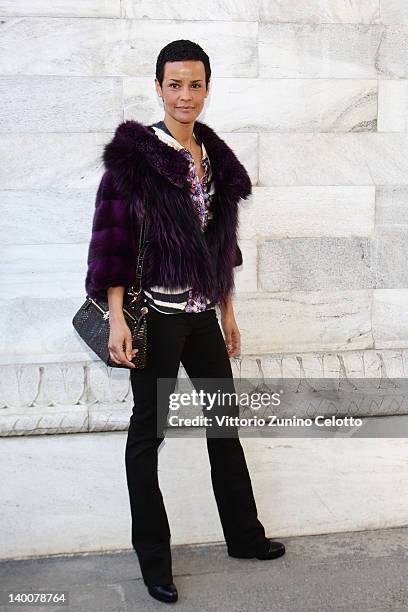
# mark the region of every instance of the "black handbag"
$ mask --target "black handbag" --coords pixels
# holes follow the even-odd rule
[[[143,369],[146,364],[147,338],[147,316],[148,311],[147,300],[142,288],[142,278],[144,254],[149,241],[145,239],[147,213],[145,212],[143,218],[139,238],[139,242],[135,284],[125,288],[123,303],[123,312],[126,322],[130,329],[132,337],[132,348],[139,349],[131,360],[137,369]],[[112,367],[133,369],[128,366],[111,361],[108,345],[110,328],[109,323],[109,306],[108,299],[94,299],[87,295],[85,301],[73,317],[72,324],[79,335],[107,366]],[[134,240],[133,206],[130,201],[132,235]]]

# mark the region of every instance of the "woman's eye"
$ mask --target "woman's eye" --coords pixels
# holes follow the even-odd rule
[[[175,88],[179,86],[177,85],[179,84],[173,83],[169,85],[171,88]],[[199,84],[194,84],[192,85],[196,88],[200,88],[202,86]]]

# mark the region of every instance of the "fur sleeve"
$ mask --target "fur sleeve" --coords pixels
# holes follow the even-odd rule
[[[89,246],[87,262],[88,268],[85,283],[86,294],[95,299],[102,298],[106,299],[108,287],[119,286],[130,286],[134,280],[135,270],[134,243],[131,230],[129,206],[117,190],[111,171],[106,170],[102,177],[97,191],[91,238]]]

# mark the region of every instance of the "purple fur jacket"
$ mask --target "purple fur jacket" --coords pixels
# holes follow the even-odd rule
[[[193,130],[204,143],[211,165],[215,189],[212,201],[213,218],[209,222],[205,232],[201,231],[198,215],[192,205],[188,180],[188,160],[179,152],[158,139],[152,128],[131,119],[119,124],[111,141],[105,145],[102,157],[105,169],[97,191],[91,237],[87,259],[88,268],[85,285],[87,295],[96,299],[106,298],[106,288],[113,286],[131,286],[135,281],[138,239],[146,203],[148,224],[146,237],[149,241],[144,255],[142,286],[146,288],[156,285],[173,288],[187,285],[217,302],[225,298],[234,287],[234,266],[242,265],[242,254],[237,244],[238,216],[238,203],[252,192],[250,177],[229,146],[206,124],[196,121]],[[133,227],[129,207],[133,207]]]

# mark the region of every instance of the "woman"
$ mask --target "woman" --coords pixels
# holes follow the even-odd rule
[[[234,266],[242,264],[242,255],[237,243],[238,202],[251,194],[251,183],[246,171],[227,144],[207,125],[197,121],[209,92],[211,70],[208,55],[196,44],[186,39],[172,42],[162,49],[157,59],[155,85],[164,106],[164,119],[148,127],[130,119],[119,125],[111,142],[105,146],[103,156],[105,171],[98,190],[88,261],[86,291],[92,297],[108,296],[110,329],[109,346],[111,360],[129,367],[134,404],[129,426],[125,457],[132,521],[132,543],[138,557],[144,582],[153,598],[174,603],[178,596],[172,573],[169,525],[158,481],[157,468],[158,448],[163,440],[169,405],[158,400],[159,378],[166,399],[173,392],[181,362],[197,390],[213,391],[221,388],[212,380],[222,380],[222,391],[235,392],[229,358],[240,352],[240,335],[233,311]],[[206,429],[213,488],[229,556],[243,558],[272,559],[285,553],[284,544],[266,539],[264,529],[258,518],[251,482],[237,428],[215,434]],[[131,360],[136,354],[122,310],[125,287],[134,283],[137,241],[132,234],[131,214],[139,233],[146,203],[148,207],[148,246],[144,257],[143,288],[148,301],[148,331],[146,367],[137,370]],[[215,308],[219,304],[224,341]],[[238,407],[234,406],[230,414],[239,415]]]

